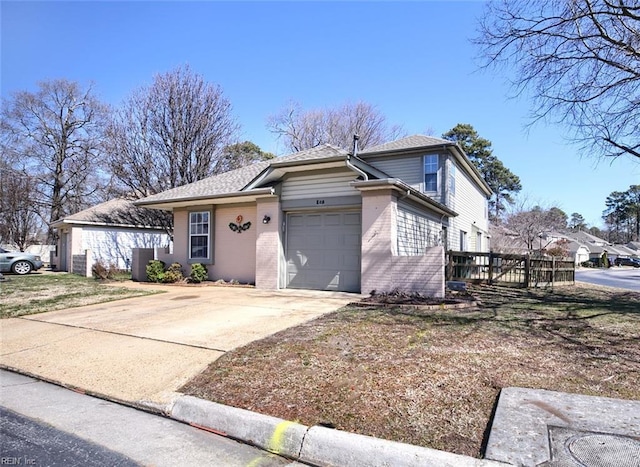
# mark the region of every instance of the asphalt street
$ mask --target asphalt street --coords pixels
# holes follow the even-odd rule
[[[36,466],[93,467],[111,466],[127,467],[140,465],[127,457],[98,445],[57,429],[47,424],[36,421],[0,406],[0,464],[7,465]]]
[[[246,444],[163,417],[86,395],[11,372],[0,370],[0,406],[6,409],[1,412],[0,423],[1,464],[46,466],[105,465],[123,466],[142,465],[164,466],[189,465],[210,465],[266,467],[288,465],[290,461]]]
[[[589,283],[640,292],[640,268],[621,267],[614,267],[606,269],[591,268],[576,270],[576,281]]]

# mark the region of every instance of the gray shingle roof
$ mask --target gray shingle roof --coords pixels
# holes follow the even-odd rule
[[[431,146],[439,146],[445,144],[455,144],[450,141],[439,138],[422,135],[416,134],[418,135],[413,135],[394,141],[372,147],[366,148],[359,152],[360,155],[364,155],[372,153],[391,151],[399,151],[407,149],[428,147]]]
[[[150,228],[161,225],[158,221],[158,213],[154,210],[138,207],[134,205],[132,200],[120,198],[104,202],[63,218],[53,223],[54,224],[66,223],[95,224],[119,226],[145,227]]]
[[[259,162],[234,170],[204,179],[143,198],[139,202],[144,203],[163,202],[175,200],[182,200],[192,198],[200,198],[231,193],[239,192],[272,164],[323,159],[338,156],[347,156],[347,152],[334,146],[326,144],[303,151],[266,161]]]
[[[150,202],[158,202],[218,195],[227,193],[238,192],[259,174],[269,166],[269,162],[258,162],[244,167],[221,174],[210,177],[143,198],[140,201],[145,203]]]
[[[274,159],[270,161],[275,163],[284,162],[289,162],[322,159],[338,156],[346,156],[350,153],[340,148],[329,144],[325,144],[310,149]]]
[[[600,244],[608,245],[607,241],[601,238],[592,235],[584,231],[580,231],[576,232],[572,232],[566,235],[580,242],[589,244],[589,245],[601,243]]]

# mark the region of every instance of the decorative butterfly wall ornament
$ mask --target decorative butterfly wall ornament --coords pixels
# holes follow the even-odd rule
[[[233,231],[239,233],[241,233],[249,229],[251,225],[251,222],[242,223],[243,219],[243,215],[238,215],[236,219],[236,223],[231,222],[230,224],[229,222],[229,228]]]

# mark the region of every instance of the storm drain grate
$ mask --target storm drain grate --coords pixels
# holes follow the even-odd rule
[[[640,440],[619,435],[600,433],[588,432],[558,427],[548,427],[551,456],[551,460],[538,465],[542,467],[640,467]]]

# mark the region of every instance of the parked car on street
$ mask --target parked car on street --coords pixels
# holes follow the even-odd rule
[[[590,258],[590,259],[581,263],[581,266],[584,267],[592,268],[596,268],[600,267],[601,262],[600,258]]]
[[[628,257],[629,258],[620,258],[620,257],[615,259],[615,265],[618,266],[630,266],[640,268],[640,259]]]
[[[24,275],[42,268],[43,264],[40,256],[22,252],[10,251],[0,248],[0,272],[11,272],[17,274]]]

